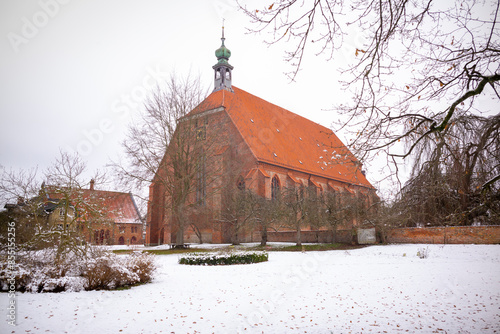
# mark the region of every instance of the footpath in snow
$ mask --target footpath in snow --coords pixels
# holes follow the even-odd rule
[[[10,326],[6,319],[9,300],[7,293],[0,293],[0,311],[5,315],[0,324],[0,333],[256,333],[500,333],[500,245],[390,245],[370,247],[348,251],[302,252],[270,252],[268,262],[249,265],[225,266],[187,266],[178,264],[178,255],[157,256],[158,270],[152,283],[120,291],[98,291],[36,294],[30,293],[17,293],[17,327]],[[428,247],[429,257],[424,259],[418,257],[417,252]]]

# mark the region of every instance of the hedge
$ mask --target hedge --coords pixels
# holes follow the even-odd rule
[[[179,264],[194,265],[224,265],[247,264],[262,262],[268,261],[268,252],[245,252],[243,253],[191,253],[184,256],[179,259]]]

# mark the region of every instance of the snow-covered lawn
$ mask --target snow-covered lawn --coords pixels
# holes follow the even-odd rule
[[[500,333],[500,245],[392,245],[368,247],[358,250],[297,253],[270,252],[269,262],[249,265],[227,266],[187,266],[177,264],[178,255],[157,256],[159,268],[153,283],[121,291],[102,291],[36,294],[28,293],[17,295],[17,327],[8,326],[5,316],[0,323],[0,333],[241,333]],[[3,292],[0,296],[0,311],[7,315],[8,295]],[[429,257],[424,260],[417,257],[418,250],[428,247]]]

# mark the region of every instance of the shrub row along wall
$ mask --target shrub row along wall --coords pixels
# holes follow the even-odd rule
[[[388,230],[386,241],[389,243],[411,243],[444,244],[496,244],[500,243],[500,225],[496,225],[492,226],[461,226],[439,227],[415,228],[399,228]]]

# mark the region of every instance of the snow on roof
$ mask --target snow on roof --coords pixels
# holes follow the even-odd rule
[[[234,86],[234,93],[221,90],[212,93],[188,115],[192,116],[223,106],[250,149],[258,161],[280,166],[295,170],[373,189],[373,187],[361,172],[361,164],[333,132],[332,130],[266,101]],[[326,168],[324,161],[318,158],[325,155],[325,150],[337,152],[335,161],[330,159]]]
[[[131,193],[127,193],[102,190],[79,189],[69,194],[69,196],[73,202],[80,201],[103,214],[102,220],[104,220],[116,223],[141,223],[141,218]],[[65,195],[63,190],[58,190],[58,188],[53,186],[47,186],[47,192],[49,199],[62,199]]]

